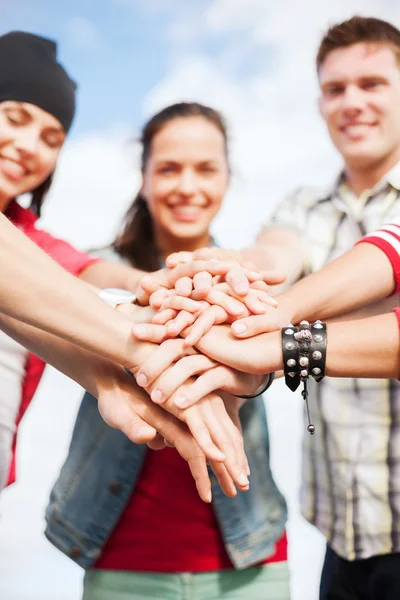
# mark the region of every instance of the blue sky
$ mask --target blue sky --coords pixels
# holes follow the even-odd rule
[[[211,35],[206,39],[199,35],[187,35],[182,30],[176,42],[171,37],[171,29],[178,18],[184,30],[186,20],[194,24],[212,3],[208,0],[197,0],[191,3],[178,1],[102,0],[73,0],[66,2],[57,2],[49,0],[15,0],[2,7],[0,33],[15,29],[21,29],[53,38],[59,42],[59,58],[72,76],[79,83],[78,98],[78,110],[72,134],[96,130],[121,122],[130,124],[137,129],[143,118],[142,102],[145,96],[165,74],[172,59],[189,53],[199,53],[211,57],[220,51],[222,45],[227,42],[227,35]]]

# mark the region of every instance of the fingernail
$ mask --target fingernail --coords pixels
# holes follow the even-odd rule
[[[177,397],[174,402],[177,407],[183,409],[187,407],[189,403],[188,404],[188,399],[184,396],[183,395]]]
[[[163,397],[162,391],[158,389],[154,389],[152,393],[151,392],[151,397],[152,401],[156,403],[160,403],[162,401]]]
[[[136,380],[137,384],[141,387],[145,387],[147,385],[148,381],[146,376],[142,373],[138,373],[137,377],[136,375]]]
[[[211,489],[207,494],[206,496],[207,500],[207,502],[211,503],[212,499],[212,494]]]
[[[233,329],[236,334],[241,335],[247,332],[247,328],[245,324],[243,323],[233,323],[232,326]]]
[[[236,288],[236,291],[240,294],[245,293],[249,291],[249,287],[246,283],[242,282],[243,283],[238,284]]]
[[[247,477],[243,472],[238,478],[238,482],[239,482],[241,486],[249,486],[249,481]]]

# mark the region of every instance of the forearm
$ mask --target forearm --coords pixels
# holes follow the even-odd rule
[[[0,313],[0,329],[35,354],[78,383],[94,396],[98,397],[97,379],[100,374],[104,374],[108,369],[114,371],[117,366],[113,363],[56,336]]]
[[[394,312],[366,319],[328,324],[327,334],[328,338],[326,371],[328,376],[337,377],[395,378],[400,377],[400,353],[399,330],[397,319]]]
[[[289,322],[297,323],[303,319],[313,320],[318,319],[322,320],[354,310],[387,297],[393,290],[395,285],[393,271],[390,261],[380,249],[370,244],[364,243],[356,246],[345,254],[320,270],[299,281],[277,298],[279,302],[282,313],[286,315]]]
[[[100,261],[90,265],[80,274],[80,278],[87,282],[100,288],[107,288],[112,287],[126,289],[135,293],[139,284],[140,280],[146,273],[137,269],[132,268],[125,265],[108,261]]]
[[[97,297],[91,288],[65,271],[12,225],[4,216],[0,214],[0,312],[66,339],[111,359],[124,364],[134,348],[128,320]]]

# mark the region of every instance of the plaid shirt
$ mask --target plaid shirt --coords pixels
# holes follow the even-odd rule
[[[310,382],[310,409],[316,429],[314,436],[305,435],[303,447],[303,470],[301,494],[302,511],[306,519],[320,530],[336,553],[349,560],[364,559],[375,555],[400,552],[400,384],[394,380],[325,378],[321,383]],[[329,189],[321,190],[302,188],[285,200],[277,209],[267,227],[296,229],[301,236],[305,250],[304,273],[317,270],[352,247],[358,239],[385,224],[398,220],[400,216],[400,162],[371,190],[365,191],[358,199],[343,182],[341,175]],[[364,275],[368,278],[368,264]]]

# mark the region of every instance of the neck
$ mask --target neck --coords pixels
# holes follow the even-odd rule
[[[354,193],[358,196],[367,189],[371,189],[400,161],[400,146],[395,153],[394,151],[390,156],[383,158],[380,162],[373,165],[353,166],[346,163],[344,171],[347,183]]]
[[[164,260],[172,253],[181,251],[192,252],[201,248],[210,246],[211,241],[211,237],[208,231],[200,236],[195,238],[185,239],[170,236],[164,232],[157,231],[156,234],[156,244],[159,249],[161,255]]]

